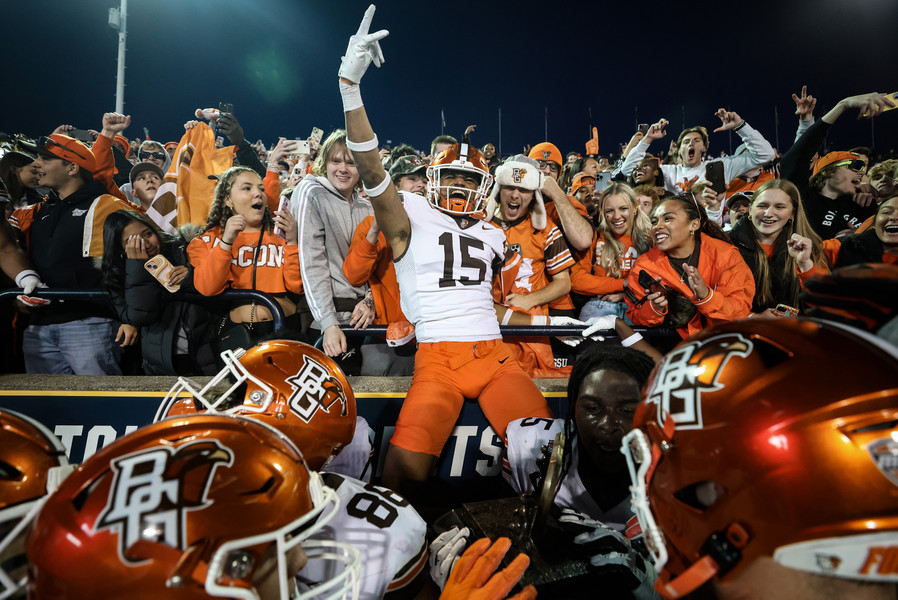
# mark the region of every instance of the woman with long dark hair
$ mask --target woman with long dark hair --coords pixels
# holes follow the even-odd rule
[[[214,353],[210,345],[212,320],[207,310],[196,304],[180,301],[176,291],[193,291],[193,268],[188,262],[185,244],[182,239],[160,231],[150,219],[136,211],[120,210],[109,215],[104,224],[104,252],[102,260],[103,282],[110,294],[112,306],[120,322],[139,328],[143,369],[146,375],[211,375],[217,372]],[[155,279],[146,265],[155,256],[163,256],[172,266],[170,272]]]
[[[637,258],[627,278],[630,307],[627,314],[634,324],[648,326],[664,325],[677,330],[679,335],[685,338],[716,322],[740,319],[749,315],[755,290],[754,276],[737,249],[718,225],[709,219],[692,194],[668,199],[655,208],[651,218],[655,247]]]
[[[284,209],[271,216],[261,179],[255,171],[247,167],[237,166],[229,169],[219,176],[205,230],[188,245],[189,260],[194,267],[196,289],[204,295],[213,296],[230,289],[255,289],[272,295],[279,304],[288,318],[296,313],[296,302],[287,292],[302,293],[302,281],[300,275],[296,224],[290,212]],[[254,302],[242,302],[230,308],[228,321],[221,326],[223,333],[243,323],[250,329],[254,338],[270,333],[273,329],[273,317],[267,308]],[[283,238],[275,234],[275,225],[283,231]]]

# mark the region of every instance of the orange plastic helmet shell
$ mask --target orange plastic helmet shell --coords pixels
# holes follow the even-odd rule
[[[339,366],[323,352],[307,344],[290,340],[272,340],[257,344],[240,356],[226,353],[224,368],[218,377],[234,376],[241,385],[235,388],[241,402],[225,404],[212,397],[207,389],[195,390],[184,379],[169,392],[166,409],[157,414],[157,420],[173,415],[199,412],[236,414],[263,422],[283,432],[301,451],[311,469],[318,471],[352,439],[355,431],[357,410],[352,388]],[[177,398],[185,389],[191,394],[190,398]]]
[[[898,582],[898,573],[880,553],[883,546],[895,547],[898,532],[898,356],[894,347],[863,331],[821,320],[785,319],[746,319],[713,326],[681,343],[666,356],[647,383],[630,438],[646,440],[652,459],[645,476],[635,480],[634,507],[639,515],[639,495],[646,494],[651,514],[640,518],[647,540],[663,539],[668,557],[660,572],[658,588],[666,598],[679,597],[715,576],[726,582],[758,556],[771,556],[782,565],[818,574],[874,581]],[[625,450],[635,441],[627,439]]]
[[[453,215],[472,215],[483,211],[494,179],[493,175],[489,173],[489,165],[481,152],[476,148],[465,143],[450,146],[438,154],[427,170],[427,198],[438,209]],[[475,175],[479,181],[478,187],[472,190],[458,186],[444,186],[440,184],[442,176],[447,171],[459,171]]]
[[[251,594],[252,569],[266,549],[293,529],[315,519],[324,507],[320,478],[308,469],[299,451],[280,432],[248,419],[222,415],[194,415],[170,419],[138,429],[97,452],[72,473],[47,500],[25,542],[29,565],[29,597],[62,599],[139,597],[149,599],[187,599],[212,597],[205,590],[207,572],[214,584]],[[225,543],[244,540],[239,559],[220,551]]]

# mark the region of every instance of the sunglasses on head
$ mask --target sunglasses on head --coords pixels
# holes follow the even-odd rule
[[[856,172],[861,172],[866,170],[867,164],[865,161],[858,159],[847,159],[834,163],[834,166],[845,166],[850,170]]]
[[[46,136],[42,136],[38,138],[37,143],[38,148],[46,148],[55,146],[65,151],[70,152],[74,154],[83,160],[87,160],[83,155],[57,142],[51,138]]]
[[[162,151],[151,152],[143,151],[138,153],[138,158],[141,160],[147,160],[151,159],[164,160],[166,156],[166,152]]]

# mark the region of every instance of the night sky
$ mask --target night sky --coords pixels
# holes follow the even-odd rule
[[[564,151],[582,151],[592,126],[598,126],[602,154],[614,153],[632,134],[638,122],[652,122],[663,116],[671,121],[669,136],[675,136],[684,125],[719,126],[713,113],[719,106],[735,110],[780,149],[789,148],[796,126],[792,96],[805,83],[818,99],[817,118],[842,97],[869,91],[898,92],[898,2],[894,0],[709,1],[659,2],[381,2],[371,28],[391,30],[382,44],[387,61],[381,69],[370,68],[362,83],[362,95],[380,141],[406,142],[424,150],[441,130],[441,109],[445,114],[445,132],[460,137],[467,124],[478,124],[473,143],[500,143],[503,155],[519,151],[524,144],[544,141],[548,114],[548,138]],[[129,0],[125,112],[134,118],[127,136],[144,138],[143,127],[158,141],[178,140],[194,109],[231,101],[249,140],[271,144],[278,136],[306,138],[314,125],[329,131],[344,124],[336,74],[349,35],[355,31],[368,2],[337,0]],[[115,108],[117,33],[107,25],[108,9],[120,0],[1,0],[6,62],[0,132],[46,135],[60,123],[99,130],[102,113]],[[844,149],[874,142],[881,153],[898,146],[898,109],[871,123],[846,114],[831,131],[828,144]],[[711,136],[711,155],[738,145],[738,136],[722,133]]]

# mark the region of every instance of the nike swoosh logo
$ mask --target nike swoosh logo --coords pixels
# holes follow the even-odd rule
[[[507,361],[508,357],[506,357],[498,361],[501,365],[502,364]]]

